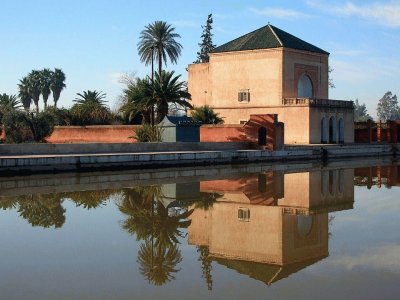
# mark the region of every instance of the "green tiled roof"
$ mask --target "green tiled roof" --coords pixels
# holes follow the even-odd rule
[[[268,25],[258,29],[220,46],[214,49],[212,53],[250,50],[263,49],[276,48],[283,47],[300,50],[325,54],[329,54],[329,53],[290,34],[272,25],[268,24]]]

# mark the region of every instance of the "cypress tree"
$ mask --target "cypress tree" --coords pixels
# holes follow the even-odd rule
[[[209,14],[205,26],[202,26],[203,32],[201,36],[202,40],[200,44],[199,42],[200,50],[197,54],[197,59],[194,63],[204,63],[209,61],[209,56],[208,54],[216,47],[213,43],[212,40],[213,34],[211,33],[213,20],[212,18],[212,14]]]

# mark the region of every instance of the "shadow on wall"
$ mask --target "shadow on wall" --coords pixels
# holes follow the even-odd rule
[[[275,150],[280,148],[279,145],[283,143],[283,123],[277,122],[277,114],[265,114],[261,115],[251,115],[249,121],[244,124],[209,125],[203,126],[201,128],[201,142],[241,142],[246,141],[255,143],[259,146],[269,150]]]

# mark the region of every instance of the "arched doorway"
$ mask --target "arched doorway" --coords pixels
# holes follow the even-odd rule
[[[258,145],[262,146],[266,146],[267,144],[267,131],[265,127],[260,127],[258,130]]]
[[[326,118],[324,116],[321,120],[320,128],[321,132],[321,143],[327,143],[327,136],[326,132],[327,130],[326,122]]]
[[[336,143],[336,121],[335,117],[331,117],[329,120],[329,143]]]
[[[308,75],[304,74],[299,78],[297,88],[297,97],[300,98],[312,98],[314,94],[313,91],[313,86],[312,81]]]
[[[340,118],[338,123],[339,137],[339,143],[344,143],[344,122],[342,118]]]

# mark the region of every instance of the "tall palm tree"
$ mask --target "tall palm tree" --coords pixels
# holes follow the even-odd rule
[[[186,82],[180,82],[179,79],[181,75],[174,76],[174,71],[170,72],[163,71],[160,73],[156,73],[154,81],[152,83],[154,101],[157,108],[157,121],[160,122],[167,114],[168,116],[169,103],[175,103],[184,107],[188,108],[192,108],[192,106],[187,100],[191,100],[191,96],[187,90]]]
[[[51,81],[53,76],[53,72],[50,69],[46,68],[40,71],[40,88],[44,103],[44,108],[47,109],[47,103],[49,96],[51,92],[50,85],[51,87]]]
[[[31,93],[30,95],[29,88],[29,81],[27,77],[23,77],[25,78],[21,79],[19,85],[18,83],[19,92],[18,96],[23,106],[26,111],[29,111],[32,100]]]
[[[158,73],[161,73],[163,60],[166,65],[168,56],[172,63],[176,63],[181,53],[182,45],[176,41],[176,38],[180,38],[180,35],[174,32],[175,28],[163,21],[156,21],[151,24],[147,25],[140,35],[140,40],[138,44],[138,51],[142,62],[145,62],[145,65],[152,64],[154,59],[158,62]]]
[[[51,81],[50,88],[53,94],[54,106],[57,107],[57,103],[60,97],[61,91],[66,87],[65,83],[66,77],[63,71],[60,69],[55,68],[55,69],[52,75]]]
[[[33,70],[28,74],[29,92],[34,103],[36,107],[36,111],[39,112],[39,103],[41,91],[40,84],[41,76],[40,71],[34,70]]]

